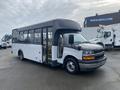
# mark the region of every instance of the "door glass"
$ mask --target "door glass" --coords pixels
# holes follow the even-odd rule
[[[40,44],[41,42],[41,34],[40,29],[36,29],[35,32],[34,37],[35,35],[34,40],[35,44]]]
[[[43,61],[46,61],[47,54],[46,56],[47,53],[46,52],[47,45],[46,44],[47,40],[46,42],[47,36],[46,38],[47,33],[46,35],[46,29],[43,29],[42,37],[44,38],[42,38],[43,44],[43,51],[42,49],[43,55]]]
[[[43,41],[42,39],[43,43],[43,60],[49,62],[49,60],[52,60],[52,33],[51,28],[47,28],[43,29],[43,33],[42,37],[43,35]]]
[[[50,59],[51,61],[52,57],[52,31],[51,33],[50,29],[48,29],[48,59]]]
[[[58,42],[58,58],[62,58],[63,52],[63,35],[60,35]]]

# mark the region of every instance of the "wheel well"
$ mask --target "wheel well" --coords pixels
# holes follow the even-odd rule
[[[19,49],[18,54],[19,57],[20,53],[23,53],[22,50],[20,50]]]
[[[101,42],[96,43],[103,46],[105,45]]]
[[[67,60],[67,58],[74,58],[77,63],[78,61],[76,60],[78,59],[73,56],[69,55],[65,57],[63,63],[63,65],[64,67]]]

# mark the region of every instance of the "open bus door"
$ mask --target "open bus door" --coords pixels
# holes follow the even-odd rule
[[[45,29],[47,30],[42,30],[42,58],[43,62],[47,62],[48,63],[51,59],[52,61],[52,33],[50,28]]]

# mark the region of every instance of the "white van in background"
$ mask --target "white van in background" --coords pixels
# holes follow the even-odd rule
[[[7,41],[6,40],[7,46],[9,49],[12,45],[12,39],[11,39]]]
[[[0,47],[2,48],[6,48],[11,47],[12,43],[12,36],[7,34],[5,35],[4,35],[0,41]]]
[[[120,46],[120,24],[115,24],[115,25],[101,26],[97,29],[97,34],[96,38],[92,39],[91,42],[100,44],[101,45],[107,49],[114,48],[119,48]]]
[[[0,41],[0,48],[2,48],[6,49],[7,47],[7,43],[1,40]]]

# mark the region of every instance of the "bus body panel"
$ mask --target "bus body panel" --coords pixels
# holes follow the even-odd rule
[[[18,55],[19,50],[21,50],[23,52],[24,58],[32,60],[38,62],[42,63],[42,46],[41,45],[27,44],[19,44],[15,43],[12,45],[13,53],[16,55]]]
[[[62,58],[57,58],[58,62],[62,64],[63,64],[64,61],[66,56],[68,56],[68,55],[73,57],[77,59],[78,60],[82,60],[82,50],[77,50],[73,48],[66,47],[65,46],[63,50],[63,54]]]
[[[52,60],[55,61],[57,60],[57,46],[52,46]]]

